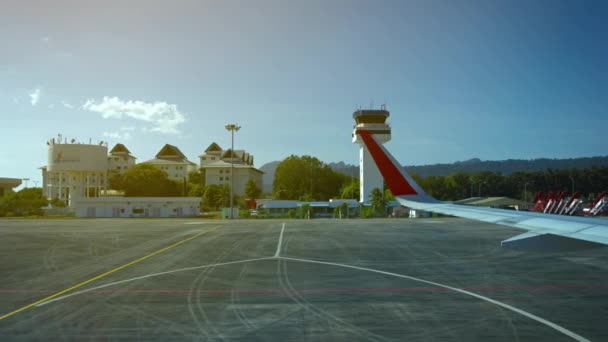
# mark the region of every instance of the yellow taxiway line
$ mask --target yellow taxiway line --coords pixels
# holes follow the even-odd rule
[[[92,282],[98,280],[123,269],[138,263],[156,255],[178,246],[196,238],[206,233],[215,230],[221,226],[217,226],[215,227],[204,231],[166,247],[151,253],[140,258],[115,268],[111,270],[82,282],[49,296],[32,303],[8,313],[0,316],[0,321],[39,304],[45,302],[74,290]]]

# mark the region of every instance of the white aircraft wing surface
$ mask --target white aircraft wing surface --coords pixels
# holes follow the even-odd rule
[[[568,216],[531,212],[468,206],[439,201],[428,195],[386,149],[383,145],[376,140],[372,133],[360,129],[358,133],[362,138],[391,191],[402,205],[410,208],[498,224],[527,230],[527,232],[503,241],[502,246],[520,250],[535,251],[569,251],[608,246],[608,220],[597,218]]]

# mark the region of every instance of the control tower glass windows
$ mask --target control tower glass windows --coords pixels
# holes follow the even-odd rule
[[[370,123],[368,124],[375,123],[385,123],[386,121],[386,116],[382,115],[366,115],[364,116],[360,116],[356,118],[356,119],[357,124],[361,124]]]

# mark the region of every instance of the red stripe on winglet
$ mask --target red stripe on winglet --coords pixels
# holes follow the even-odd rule
[[[404,177],[396,166],[392,162],[375,140],[372,137],[370,132],[363,130],[359,130],[358,133],[362,138],[374,160],[384,179],[394,195],[396,196],[405,195],[416,195],[417,193]]]

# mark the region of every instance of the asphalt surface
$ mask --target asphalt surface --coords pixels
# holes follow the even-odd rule
[[[69,341],[159,340],[199,341],[218,340],[266,341],[360,340],[383,341],[569,341],[583,338],[594,341],[608,341],[608,248],[566,254],[524,253],[500,248],[500,241],[521,232],[514,229],[456,218],[433,219],[371,220],[285,220],[217,221],[154,219],[20,220],[0,220],[0,317],[0,341],[60,340]]]

